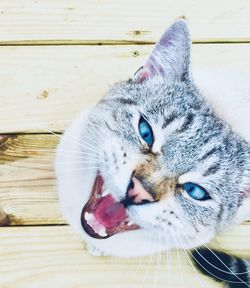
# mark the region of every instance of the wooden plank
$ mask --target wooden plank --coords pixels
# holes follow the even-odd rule
[[[48,227],[18,227],[0,228],[1,237],[0,238],[0,265],[1,273],[0,284],[1,288],[24,288],[36,287],[40,288],[55,287],[67,288],[72,287],[112,288],[119,287],[125,288],[132,287],[160,287],[177,287],[182,288],[205,287],[209,287],[213,288],[222,286],[194,271],[184,252],[172,251],[170,258],[164,253],[159,256],[129,259],[123,259],[108,257],[95,257],[91,256],[86,252],[84,243],[80,240],[78,236],[73,234],[68,226],[54,227]],[[249,232],[249,228],[246,234],[242,233],[244,241],[248,242]],[[243,254],[245,248],[240,245],[236,242],[233,246],[237,245]],[[188,251],[187,256],[191,257]]]
[[[149,2],[145,6],[145,1],[141,0],[134,1],[130,0],[123,1],[111,0],[100,1],[96,0],[76,0],[72,1],[62,0],[58,1],[44,0],[14,0],[10,1],[6,0],[1,0],[0,5],[0,44],[32,44],[65,43],[100,43],[155,42],[166,27],[172,23],[175,19],[184,16],[189,19],[194,41],[214,42],[233,41],[250,41],[250,2],[245,0],[231,1],[222,0],[218,2],[215,0],[208,1],[176,0],[174,3],[170,0],[157,0]]]
[[[232,253],[240,257],[247,257],[249,260],[250,252],[249,238],[248,234],[250,234],[250,222],[248,221],[249,222],[245,222],[238,226],[229,229],[225,231],[218,236],[212,241],[211,246],[211,247],[216,248],[220,250],[223,249],[223,251],[230,253]]]
[[[0,47],[0,103],[1,107],[0,120],[0,133],[27,132],[42,132],[50,130],[63,131],[72,119],[80,110],[93,104],[105,93],[110,85],[117,81],[131,77],[136,70],[142,65],[153,47],[152,45],[133,45],[121,46],[54,46]],[[194,65],[237,69],[241,71],[249,71],[250,63],[250,44],[215,44],[211,45],[197,44],[193,46],[193,59]]]
[[[1,136],[0,141],[0,175],[1,179],[0,184],[0,210],[2,211],[0,215],[0,225],[21,225],[54,224],[60,224],[65,223],[61,215],[59,207],[55,184],[54,165],[55,148],[59,138],[58,136],[48,135],[21,135],[17,136],[13,135]]]

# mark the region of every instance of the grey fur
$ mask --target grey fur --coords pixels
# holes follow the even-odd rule
[[[137,109],[151,121],[158,122],[163,122],[163,127],[167,128],[166,121],[170,116],[173,121],[184,118],[183,124],[176,131],[172,131],[171,135],[166,135],[166,141],[162,149],[163,157],[162,164],[165,168],[166,172],[166,177],[177,177],[191,170],[201,169],[203,162],[206,163],[207,158],[211,155],[211,149],[218,156],[216,162],[209,166],[204,172],[204,177],[214,175],[211,183],[207,183],[207,188],[212,196],[216,198],[219,203],[225,207],[230,207],[230,209],[225,209],[224,216],[219,224],[215,216],[216,223],[212,223],[219,230],[233,220],[239,206],[243,200],[243,193],[246,188],[245,186],[249,181],[249,159],[250,155],[249,144],[231,131],[229,127],[214,115],[211,108],[204,102],[191,80],[180,82],[170,81],[162,77],[157,77],[146,81],[142,83],[128,82],[123,82],[115,85],[105,97],[106,101],[102,101],[95,109],[95,115],[104,111],[111,114],[105,117],[114,117],[115,111],[115,121],[111,125],[116,132],[118,137],[122,137],[124,141],[136,146],[139,150],[139,143],[135,136],[137,134],[130,122],[130,117],[128,117],[130,105],[122,105],[117,99],[125,98],[127,102],[136,103]],[[211,226],[211,218],[206,217],[201,213],[205,219],[196,219],[200,222],[207,220]],[[98,125],[102,126],[102,119],[93,119]],[[211,144],[210,149],[204,152],[203,147],[208,144]],[[172,111],[178,111],[176,116],[173,119]],[[212,214],[216,215],[215,211],[207,211],[208,215]],[[189,207],[187,214],[195,209]],[[182,202],[183,207],[190,204]],[[167,124],[172,123],[168,119]],[[201,153],[205,153],[201,159]],[[192,121],[189,119],[192,114]]]

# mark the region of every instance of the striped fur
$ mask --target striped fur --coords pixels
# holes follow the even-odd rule
[[[250,269],[249,271],[250,264],[250,260],[244,260],[234,256],[221,252],[213,250],[206,248],[199,248],[192,252],[193,259],[196,266],[203,274],[213,278],[217,281],[226,283],[226,287],[231,288],[246,288],[250,286]]]

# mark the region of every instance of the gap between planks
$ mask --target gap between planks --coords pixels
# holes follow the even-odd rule
[[[115,45],[146,45],[155,44],[155,41],[148,41],[140,40],[142,41],[134,40],[79,40],[24,40],[20,41],[16,40],[12,41],[0,41],[0,47],[3,46],[63,46],[72,45],[76,46],[78,45],[82,46],[87,45],[91,46],[98,45],[96,46]],[[192,44],[246,44],[250,43],[250,39],[242,38],[229,39],[225,38],[226,39],[212,39],[200,40],[192,41]]]

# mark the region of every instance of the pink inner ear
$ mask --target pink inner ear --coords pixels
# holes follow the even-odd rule
[[[245,193],[243,193],[245,197],[248,197],[246,198],[250,197],[250,187],[246,189],[247,190],[243,192]]]
[[[155,59],[153,55],[152,54],[144,66],[141,67],[135,74],[134,79],[139,82],[142,82],[148,78],[152,76],[157,75],[164,74],[163,68],[161,66]]]
[[[134,76],[134,80],[138,82],[142,82],[148,78],[155,76],[162,76],[166,75],[170,78],[181,80],[184,74],[188,76],[189,64],[189,54],[190,46],[189,33],[188,29],[187,24],[184,20],[178,20],[171,26],[165,32],[155,46],[146,63],[136,72]]]
[[[148,78],[153,76],[160,75],[164,75],[164,68],[161,66],[164,64],[164,60],[166,61],[169,59],[162,59],[164,58],[164,54],[163,50],[169,46],[171,45],[171,41],[172,41],[174,37],[173,32],[171,28],[169,28],[162,36],[154,48],[147,61],[139,70],[135,73],[134,78],[137,82],[142,82]]]
[[[143,66],[137,70],[137,72],[135,74],[134,79],[139,82],[142,82],[150,76],[150,71],[146,66],[145,64],[144,66]]]

